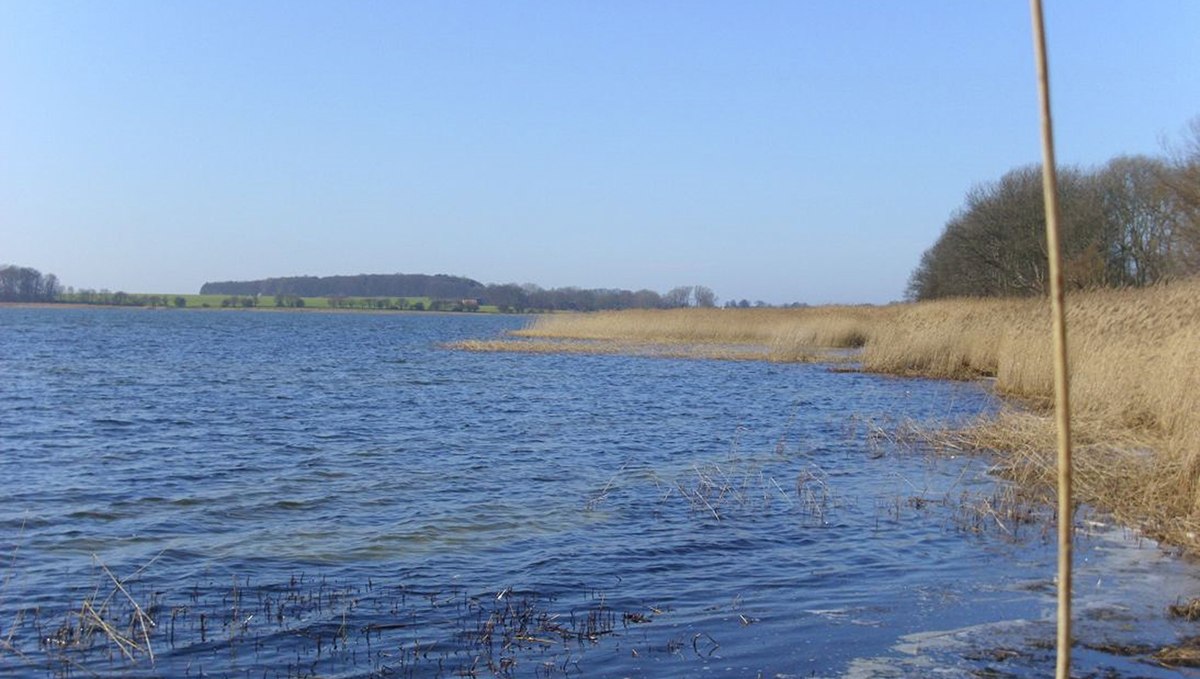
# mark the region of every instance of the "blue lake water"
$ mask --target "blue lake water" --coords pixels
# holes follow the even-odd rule
[[[461,352],[442,347],[457,339],[497,337],[526,319],[500,316],[0,308],[0,498],[0,676],[422,677],[427,676],[731,676],[966,676],[986,670],[1032,677],[1052,673],[1054,555],[1045,524],[1012,522],[984,459],[897,449],[870,433],[875,425],[961,421],[998,406],[985,385],[834,372],[823,366],[634,357]],[[1164,617],[1165,605],[1200,592],[1193,568],[1117,527],[1090,523],[1077,544],[1081,671],[1120,676],[1179,676],[1140,657],[1107,652],[1103,642],[1158,647],[1191,630]]]

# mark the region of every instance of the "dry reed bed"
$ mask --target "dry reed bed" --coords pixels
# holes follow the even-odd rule
[[[1113,512],[1117,517],[1195,552],[1200,550],[1197,534],[1200,522],[1200,358],[1200,279],[1146,289],[1096,291],[1067,297],[1073,420],[1077,446],[1077,490],[1082,500]],[[1042,300],[957,300],[902,306],[892,322],[875,327],[863,351],[863,367],[873,371],[955,378],[994,375],[997,390],[1033,407],[1011,410],[957,434],[965,444],[1013,453],[1011,469],[1027,486],[1051,488],[1053,472],[1053,424],[1044,412],[1053,390],[1048,305]]]
[[[862,347],[860,358],[864,371],[954,379],[994,377],[997,391],[1020,404],[966,430],[939,433],[938,439],[950,445],[985,448],[1010,453],[1005,467],[1032,488],[1050,489],[1053,472],[1053,424],[1044,411],[1052,394],[1049,308],[1045,300],[961,299],[879,307],[835,306],[794,309],[719,309],[647,310],[544,316],[516,335],[538,341],[538,350],[553,351],[561,340],[591,340],[605,351],[580,344],[574,351],[617,353],[620,343],[705,346],[755,345],[776,361],[814,360],[831,347]],[[1077,442],[1077,490],[1079,498],[1194,552],[1200,552],[1200,358],[1200,278],[1142,289],[1096,291],[1071,295],[1067,298],[1074,426]],[[524,340],[495,343],[489,350],[512,350]]]
[[[523,337],[645,341],[669,343],[709,343],[774,345],[789,341],[810,346],[831,347],[861,346],[865,338],[860,333],[881,311],[879,307],[855,306],[829,306],[798,309],[702,309],[632,310],[583,314],[559,314],[539,317],[530,327],[512,334]]]

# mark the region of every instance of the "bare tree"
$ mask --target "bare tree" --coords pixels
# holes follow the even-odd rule
[[[1096,176],[1103,202],[1105,223],[1103,228],[1107,249],[1106,284],[1144,286],[1178,273],[1180,268],[1181,232],[1185,213],[1180,210],[1176,194],[1163,180],[1169,169],[1164,161],[1143,156],[1121,156],[1110,161]]]
[[[717,297],[712,289],[706,286],[699,285],[694,287],[693,292],[696,307],[709,308],[716,307]]]
[[[1185,273],[1200,273],[1200,116],[1196,116],[1188,123],[1180,142],[1167,145],[1168,158],[1160,179],[1171,193],[1179,213],[1179,220],[1176,226],[1179,249],[1176,253],[1177,269]]]
[[[662,295],[662,301],[664,306],[668,308],[680,308],[689,306],[693,289],[691,286],[679,286],[670,290]]]

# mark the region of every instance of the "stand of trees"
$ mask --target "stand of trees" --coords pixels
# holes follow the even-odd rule
[[[145,294],[133,294],[122,291],[113,292],[105,289],[99,290],[85,289],[75,290],[70,289],[60,297],[60,301],[81,304],[104,306],[151,307],[173,307],[183,308],[188,303],[184,297],[176,296]]]
[[[1059,168],[1059,196],[1066,284],[1071,287],[1139,286],[1200,273],[1200,117],[1192,121],[1186,142],[1165,158],[1122,156],[1093,171]],[[951,217],[938,241],[925,253],[910,279],[906,296],[915,300],[957,296],[1018,296],[1042,294],[1048,287],[1047,257],[1041,167],[1033,165],[1012,170],[995,182],[979,185],[968,193],[964,206]]]
[[[439,274],[361,274],[353,275],[320,277],[310,276],[275,278],[247,281],[206,282],[201,288],[200,295],[220,295],[318,297],[336,296],[347,297],[424,297],[454,299],[479,298],[486,286],[469,278]]]
[[[570,287],[548,289],[532,284],[484,284],[468,278],[447,275],[403,274],[363,274],[355,276],[301,277],[274,278],[249,281],[208,282],[203,285],[199,294],[226,295],[237,297],[273,296],[278,300],[305,297],[327,297],[333,306],[345,306],[332,301],[356,298],[385,299],[389,298],[424,297],[468,308],[479,304],[494,305],[504,312],[564,310],[586,311],[637,308],[715,307],[718,299],[713,290],[705,286],[680,286],[661,294],[651,290],[589,289]]]
[[[43,275],[36,269],[11,265],[0,266],[0,301],[11,302],[52,302],[57,300],[63,292],[56,276],[52,274]]]
[[[220,307],[257,307],[271,289],[275,307],[305,307],[304,297],[325,297],[331,308],[456,311],[479,311],[482,305],[493,305],[503,312],[532,312],[558,310],[586,311],[637,308],[716,307],[717,297],[710,288],[703,286],[680,286],[661,294],[650,290],[586,289],[571,287],[548,289],[532,284],[484,284],[465,278],[443,275],[397,274],[349,276],[284,278],[241,282],[206,283],[200,294],[224,295]],[[154,307],[186,307],[187,300],[180,296],[133,294],[121,291],[63,288],[54,274],[44,275],[32,267],[0,266],[0,302],[67,302],[92,305]],[[384,289],[418,291],[399,295],[377,294]],[[428,298],[430,302],[410,301],[406,297]],[[440,294],[421,294],[436,291]]]
[[[690,306],[711,307],[716,305],[716,296],[711,289],[704,286],[680,286],[661,294],[647,289],[635,291],[620,289],[585,289],[574,287],[547,289],[531,284],[519,286],[514,284],[488,285],[481,300],[485,303],[496,305],[501,311],[558,310],[589,311],[640,308],[681,308]]]

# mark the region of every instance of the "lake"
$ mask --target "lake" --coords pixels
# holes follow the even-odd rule
[[[440,676],[867,677],[980,675],[1045,676],[1053,672],[1054,531],[1037,509],[1015,506],[981,457],[937,455],[878,435],[901,422],[954,423],[998,407],[986,384],[883,377],[810,365],[639,357],[459,352],[442,346],[457,339],[497,337],[527,320],[505,316],[3,308],[0,319],[0,676],[413,677]],[[1078,670],[1109,676],[1181,676],[1146,660],[1147,652],[1195,631],[1164,616],[1166,606],[1200,591],[1193,567],[1124,529],[1083,514],[1077,545]]]

